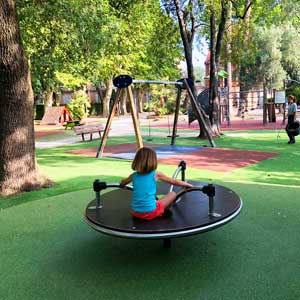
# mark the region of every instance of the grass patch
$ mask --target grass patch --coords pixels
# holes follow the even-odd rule
[[[297,260],[300,240],[298,232],[298,219],[299,203],[293,189],[284,187],[276,187],[277,194],[287,196],[288,202],[273,196],[275,187],[263,185],[228,183],[243,198],[244,208],[240,216],[232,222],[219,229],[199,235],[174,240],[171,250],[162,249],[161,241],[130,240],[114,238],[97,233],[88,227],[83,221],[83,210],[87,203],[93,196],[90,189],[47,198],[42,201],[30,202],[1,211],[0,226],[1,251],[0,256],[2,274],[0,286],[0,292],[6,300],[25,299],[117,299],[127,300],[135,298],[144,299],[206,299],[210,300],[219,299],[285,299],[294,300],[299,299],[300,292],[298,284],[300,279],[299,264]],[[95,278],[101,278],[96,285]]]
[[[202,234],[173,240],[173,247],[167,251],[161,247],[161,241],[128,240],[115,238],[97,233],[88,227],[83,221],[83,212],[88,202],[93,199],[92,182],[97,178],[115,183],[130,173],[131,161],[108,158],[98,159],[70,154],[65,151],[99,146],[99,140],[50,149],[37,149],[37,158],[40,169],[54,180],[55,187],[0,199],[1,207],[0,213],[1,239],[0,261],[1,267],[0,290],[1,299],[9,300],[56,299],[85,299],[124,300],[137,298],[145,300],[159,299],[186,300],[196,299],[215,300],[243,299],[247,300],[276,299],[298,300],[300,296],[299,284],[300,276],[299,246],[300,176],[300,143],[288,146],[286,136],[278,137],[278,131],[249,131],[244,134],[225,135],[215,141],[218,147],[242,150],[254,150],[280,153],[277,157],[227,173],[223,173],[197,169],[187,166],[187,179],[215,182],[233,189],[243,199],[244,205],[242,212],[234,221],[216,230]],[[178,137],[176,145],[198,146],[208,142],[196,138]],[[135,142],[135,137],[115,137],[108,140],[108,145]],[[151,143],[169,145],[170,138],[154,136]],[[162,164],[158,168],[171,176],[176,167]]]
[[[108,181],[118,182],[122,177],[127,175],[131,170],[129,161],[111,158],[105,158],[97,159],[93,157],[78,156],[65,152],[69,150],[98,147],[100,142],[98,139],[94,141],[74,144],[57,148],[37,149],[37,159],[40,170],[48,175],[55,183],[53,188],[23,194],[0,199],[0,209],[21,203],[78,190],[90,188],[94,179],[99,178]],[[192,166],[188,166],[187,173],[187,178],[193,180],[207,181],[208,180],[222,183],[223,181],[240,182],[249,182],[291,186],[295,186],[300,185],[300,153],[299,144],[291,145],[286,144],[285,139],[277,140],[275,131],[250,131],[243,137],[239,136],[235,137],[225,135],[215,141],[219,148],[229,148],[241,150],[251,150],[271,152],[276,152],[281,155],[244,168],[239,169],[229,173],[222,173],[205,170],[193,169]],[[175,140],[177,145],[200,146],[208,142],[194,137],[180,137]],[[107,145],[127,143],[135,143],[135,137],[122,136],[109,139]],[[150,143],[166,145],[170,143],[170,139],[165,137],[154,136]],[[167,174],[172,175],[176,166],[164,165],[159,165],[159,169]]]

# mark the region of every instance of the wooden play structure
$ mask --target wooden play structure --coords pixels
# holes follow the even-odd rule
[[[63,125],[68,122],[72,120],[71,114],[70,113],[65,106],[57,106],[53,107],[48,107],[47,106],[46,111],[40,123],[42,125],[59,125],[59,124]]]
[[[113,82],[115,87],[117,87],[116,99],[111,109],[104,131],[103,136],[96,155],[96,158],[100,158],[102,155],[108,138],[108,134],[111,127],[112,121],[123,94],[126,92],[129,101],[131,114],[138,148],[142,148],[143,144],[138,117],[137,118],[136,108],[134,102],[131,84],[157,84],[174,85],[177,89],[177,93],[175,113],[172,135],[171,136],[171,145],[175,145],[175,141],[176,137],[179,112],[181,95],[182,89],[186,89],[188,93],[189,98],[193,105],[195,116],[200,120],[204,127],[204,129],[210,143],[211,147],[215,147],[215,144],[211,135],[206,125],[204,118],[204,113],[201,108],[196,101],[191,89],[194,83],[189,79],[186,78],[171,82],[167,81],[141,80],[134,80],[128,75],[121,75],[116,77]]]

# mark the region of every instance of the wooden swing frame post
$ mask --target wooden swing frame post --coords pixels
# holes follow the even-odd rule
[[[125,92],[125,88],[118,88],[117,91],[116,99],[110,112],[105,128],[101,142],[96,155],[96,158],[101,158],[103,154],[104,149],[107,142],[109,130],[110,130],[113,118],[115,115],[116,110],[118,105],[119,104],[123,94]],[[129,101],[131,113],[132,118],[137,142],[138,148],[142,148],[143,146],[142,136],[141,135],[139,123],[136,112],[133,96],[131,86],[127,86],[126,89],[127,94]]]
[[[136,107],[134,102],[133,95],[132,91],[131,86],[129,86],[126,88],[130,106],[131,114],[133,122],[138,148],[139,149],[143,147],[143,143],[141,134],[140,130],[140,126],[136,111]]]

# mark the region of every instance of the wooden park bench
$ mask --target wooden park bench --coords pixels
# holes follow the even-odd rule
[[[74,131],[76,134],[77,135],[81,134],[82,136],[82,141],[85,141],[84,135],[86,134],[90,134],[90,140],[91,142],[93,133],[99,133],[100,138],[102,137],[101,134],[104,130],[104,128],[103,124],[96,124],[92,125],[92,124],[90,125],[83,125],[75,126],[73,127]]]

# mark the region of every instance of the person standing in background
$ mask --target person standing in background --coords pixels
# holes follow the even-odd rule
[[[288,123],[286,127],[286,132],[289,137],[289,141],[288,144],[294,144],[295,142],[295,137],[293,133],[294,132],[289,129],[296,120],[297,107],[295,96],[291,95],[288,98]]]

